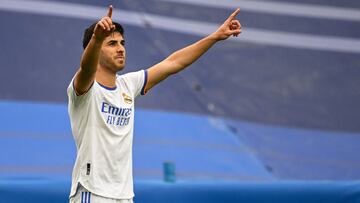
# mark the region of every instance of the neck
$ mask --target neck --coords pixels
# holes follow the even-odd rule
[[[95,78],[97,82],[98,82],[103,85],[111,88],[116,86],[116,72],[112,72],[112,71],[106,68],[104,68],[100,66],[101,67],[98,67]]]

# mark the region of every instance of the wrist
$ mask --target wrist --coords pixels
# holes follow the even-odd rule
[[[98,36],[94,33],[92,35],[92,39],[93,39],[95,43],[100,43],[101,44],[102,43],[104,39]]]
[[[215,32],[211,34],[208,36],[209,39],[215,41],[216,42],[221,40],[221,37]]]

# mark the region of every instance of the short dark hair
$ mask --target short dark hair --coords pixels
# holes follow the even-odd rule
[[[94,31],[95,27],[97,23],[96,21],[95,23],[94,23],[87,28],[85,29],[83,37],[83,48],[85,49],[90,41]],[[119,32],[123,37],[124,35],[124,31],[123,27],[119,23],[113,22],[112,22],[115,27],[114,32]]]

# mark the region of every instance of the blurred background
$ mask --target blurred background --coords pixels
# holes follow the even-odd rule
[[[352,0],[337,1],[323,0],[121,0],[114,1],[96,0],[0,0],[0,153],[0,198],[6,202],[66,202],[70,189],[71,174],[76,155],[76,148],[71,132],[67,109],[67,86],[78,68],[82,51],[82,37],[84,29],[105,15],[110,4],[114,7],[113,20],[124,25],[127,55],[125,70],[119,74],[148,68],[167,57],[171,53],[198,40],[214,31],[238,7],[242,8],[238,17],[243,27],[243,33],[238,37],[219,42],[200,59],[184,71],[171,77],[137,99],[133,153],[135,188],[135,202],[240,202],[360,202],[360,1]]]

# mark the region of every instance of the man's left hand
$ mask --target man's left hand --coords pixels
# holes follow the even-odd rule
[[[218,29],[218,30],[213,33],[212,35],[218,40],[224,40],[231,36],[232,35],[236,37],[241,33],[241,25],[239,20],[235,19],[237,15],[240,11],[240,8],[237,8],[228,18]]]

